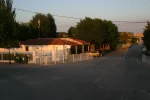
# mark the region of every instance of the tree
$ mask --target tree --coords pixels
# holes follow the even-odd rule
[[[120,32],[119,35],[119,42],[128,42],[128,40],[134,38],[134,34],[130,32]]]
[[[17,27],[19,29],[18,36],[18,40],[20,41],[24,41],[30,39],[35,39],[39,37],[38,30],[34,28],[30,25],[23,23],[22,24],[18,24]]]
[[[116,48],[118,44],[119,40],[118,37],[119,39],[118,27],[110,21],[104,20],[103,23],[103,28],[102,28],[104,32],[104,44],[109,44],[112,50],[116,49]]]
[[[150,22],[147,22],[147,24],[144,30],[144,39],[143,37],[144,45],[148,48],[146,49],[150,50]]]
[[[0,0],[0,47],[10,47],[15,46],[17,42],[16,37],[16,33],[17,29],[14,27],[16,27],[15,16],[15,10],[12,9],[12,7],[13,1],[11,0]]]
[[[68,36],[70,37],[74,37],[76,33],[76,28],[74,27],[70,27],[68,31]]]
[[[76,28],[76,32],[75,36],[78,38],[91,42],[93,40],[97,41],[95,42],[103,41],[102,34],[103,30],[101,30],[101,29],[103,22],[102,24],[102,20],[98,19],[93,19],[86,17],[86,18],[82,20],[77,24]]]
[[[68,34],[65,32],[57,32],[57,38],[68,38]]]
[[[97,45],[97,46],[103,44],[109,44],[111,47],[111,49],[115,49],[118,43],[118,30],[117,26],[110,21],[98,19],[96,18],[97,19],[93,19],[86,17],[86,18],[82,20],[77,24],[76,29],[75,37],[78,37],[76,38],[82,39],[86,41],[91,42]]]
[[[53,16],[49,14],[45,15],[41,14],[36,14],[29,23],[34,29],[39,29],[40,33],[40,37],[53,38],[57,37],[56,28],[55,20],[54,20]]]

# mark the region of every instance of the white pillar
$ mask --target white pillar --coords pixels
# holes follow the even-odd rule
[[[46,58],[45,66],[46,65],[48,64],[48,59],[47,61],[48,57],[49,56],[45,56]]]
[[[41,66],[41,57],[39,57],[40,64]]]
[[[56,54],[55,57],[55,64],[57,64],[56,59]]]
[[[36,58],[35,51],[33,51],[32,54],[33,62],[36,63]]]
[[[63,57],[63,64],[65,60],[64,54]]]

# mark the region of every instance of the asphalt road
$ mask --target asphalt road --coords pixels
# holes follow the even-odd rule
[[[87,61],[74,63],[70,63],[61,65],[44,66],[24,65],[14,65],[8,66],[4,64],[0,66],[0,100],[150,100],[150,65],[145,64],[140,61],[140,45],[138,45],[133,47],[128,50],[121,50],[115,51],[103,57]]]

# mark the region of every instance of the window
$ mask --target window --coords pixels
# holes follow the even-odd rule
[[[26,47],[26,51],[29,51],[29,47]]]

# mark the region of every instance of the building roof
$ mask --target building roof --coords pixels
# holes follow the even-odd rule
[[[36,39],[30,39],[25,41],[21,41],[20,44],[23,45],[69,45],[73,46],[80,45],[86,45],[90,43],[87,42],[82,40],[70,38],[40,38]]]
[[[73,39],[84,44],[91,44],[88,42],[83,40],[72,38],[70,39]]]

